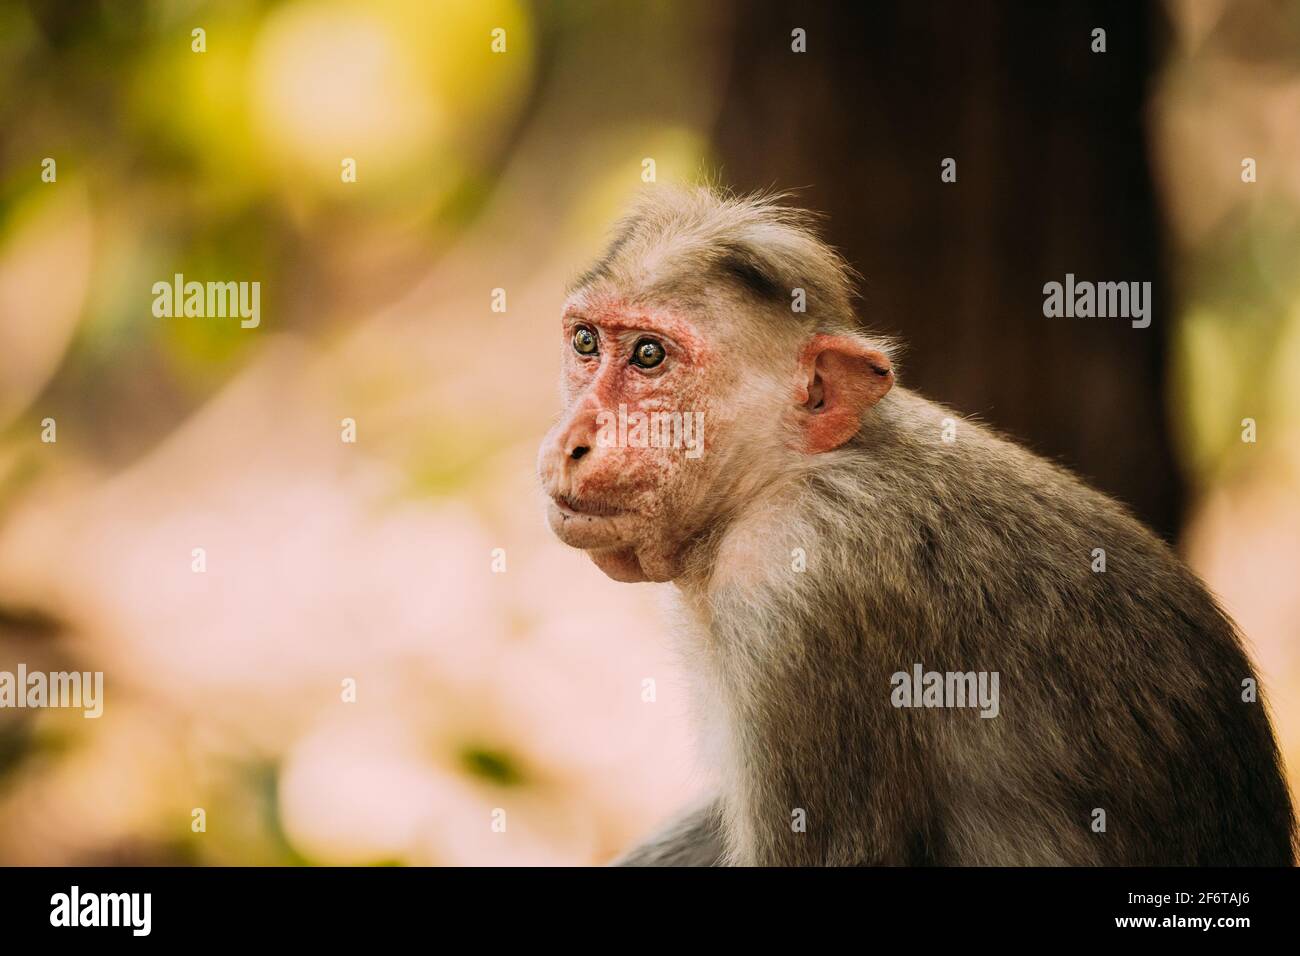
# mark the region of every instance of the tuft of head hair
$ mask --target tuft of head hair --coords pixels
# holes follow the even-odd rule
[[[805,311],[794,316],[819,331],[862,331],[852,305],[857,274],[839,254],[818,236],[818,214],[784,204],[789,193],[766,191],[742,196],[710,186],[654,185],[642,191],[615,230],[615,237],[599,261],[571,285],[570,293],[610,284],[632,298],[678,301],[697,296],[721,281],[764,305],[792,314],[797,290],[803,290]]]

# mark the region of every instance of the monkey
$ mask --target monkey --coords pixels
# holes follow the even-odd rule
[[[855,309],[857,273],[820,235],[820,219],[773,192],[742,196],[716,187],[660,185],[634,201],[603,256],[569,288],[561,320],[563,411],[540,445],[537,465],[551,531],[617,582],[670,582],[675,631],[703,765],[713,779],[708,797],[615,862],[626,865],[855,866],[1293,865],[1297,827],[1277,745],[1241,636],[1196,575],[1124,506],[1005,436],[896,384],[897,342],[872,333]],[[702,454],[688,459],[667,422],[702,414]],[[997,693],[997,708],[961,706],[964,678]]]

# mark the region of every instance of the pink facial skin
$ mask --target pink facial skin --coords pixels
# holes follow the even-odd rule
[[[566,305],[562,324],[564,413],[542,442],[537,467],[550,501],[547,515],[553,532],[565,543],[585,550],[606,574],[618,581],[669,581],[681,575],[689,546],[724,515],[724,509],[741,507],[776,476],[793,472],[789,458],[834,451],[856,435],[863,416],[894,384],[888,357],[853,336],[817,334],[800,347],[792,338],[787,355],[767,338],[748,346],[734,321],[708,315],[708,338],[694,321],[667,308],[645,307],[610,295],[576,294]],[[704,416],[704,454],[692,459],[682,447],[647,447],[602,441],[602,421],[616,420],[621,406],[628,417],[638,412]],[[631,363],[636,345],[649,337],[665,349],[663,362],[647,370]],[[585,356],[574,349],[574,334],[583,326],[597,337],[597,352]]]
[[[538,464],[542,485],[551,498],[547,516],[552,530],[564,543],[587,550],[596,564],[612,578],[622,581],[670,581],[679,571],[681,546],[708,518],[690,503],[703,496],[697,490],[709,486],[711,427],[722,424],[713,415],[715,352],[692,322],[667,310],[634,307],[617,298],[579,293],[566,304],[562,325],[564,413],[542,442]],[[690,460],[682,447],[607,447],[599,440],[601,411],[617,417],[621,405],[630,413],[704,413],[705,454]],[[660,343],[666,352],[661,364],[645,370],[630,363],[635,345],[646,337]],[[597,335],[598,352],[587,357],[573,348],[574,333],[584,325]]]

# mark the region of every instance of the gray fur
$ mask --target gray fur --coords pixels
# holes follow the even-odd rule
[[[615,861],[613,865],[633,867],[672,866],[722,866],[725,851],[722,839],[722,811],[717,801],[710,801],[703,805],[680,815],[648,840]]]
[[[707,733],[722,742],[713,761],[721,779],[718,808],[691,815],[624,859],[628,863],[1039,865],[1284,865],[1294,862],[1295,820],[1266,708],[1242,701],[1242,681],[1255,675],[1235,627],[1193,573],[1121,505],[1007,439],[897,386],[863,416],[861,429],[849,445],[768,471],[766,464],[728,470],[750,482],[749,491],[691,543],[677,586],[689,626],[682,647],[700,689],[698,708]],[[734,199],[702,191],[657,192],[625,223],[617,245],[578,285],[609,284],[636,296],[703,302],[720,281],[800,339],[815,331],[861,330],[849,304],[853,277],[842,261],[809,230],[809,218],[768,198]],[[897,709],[890,703],[891,675],[917,663],[929,670],[999,672],[1002,705],[998,717],[984,720],[972,709]],[[810,313],[792,316],[784,288],[810,289]],[[789,556],[796,547],[807,553],[807,571],[793,571]],[[1106,549],[1106,572],[1091,569],[1094,548]],[[1097,808],[1106,812],[1106,832],[1090,828]],[[956,421],[956,441],[942,440],[947,418]],[[790,826],[796,810],[805,811],[805,833]]]
[[[1115,503],[1063,471],[972,422],[959,422],[957,442],[941,441],[942,422],[951,412],[898,388],[870,412],[857,439],[778,494],[783,506],[757,522],[739,521],[712,548],[764,549],[781,565],[760,582],[714,585],[707,570],[682,588],[698,624],[695,653],[712,682],[734,761],[724,796],[727,844],[736,861],[754,864],[1211,865],[1292,863],[1294,824],[1291,805],[1264,704],[1241,701],[1242,679],[1255,676],[1232,623],[1172,551]],[[918,663],[935,670],[1000,672],[1001,715],[986,720],[970,709],[895,709],[890,702],[890,675]],[[808,551],[808,571],[789,571],[788,554],[797,546]],[[807,832],[790,830],[794,807],[807,811]],[[1093,809],[1106,810],[1107,832],[1090,830]],[[1095,574],[1090,553],[1106,549],[1107,571]]]
[[[815,234],[818,218],[814,213],[782,204],[786,193],[762,193],[743,197],[723,195],[709,188],[683,188],[664,185],[643,192],[616,228],[615,236],[602,258],[570,286],[570,293],[606,285],[633,299],[696,303],[716,297],[718,285],[725,283],[757,300],[766,313],[785,326],[791,324],[791,291],[798,287],[806,292],[806,312],[798,314],[828,330],[857,328],[852,306],[856,274],[842,257]]]

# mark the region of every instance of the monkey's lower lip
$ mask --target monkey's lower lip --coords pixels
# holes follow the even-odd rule
[[[602,502],[580,499],[566,495],[556,495],[552,498],[561,511],[585,517],[609,517],[625,513],[620,509]]]
[[[557,496],[552,499],[548,512],[548,518],[551,529],[556,536],[567,545],[581,549],[606,548],[621,545],[627,528],[621,527],[628,514],[620,511],[607,514],[596,514],[572,510],[571,506]]]

